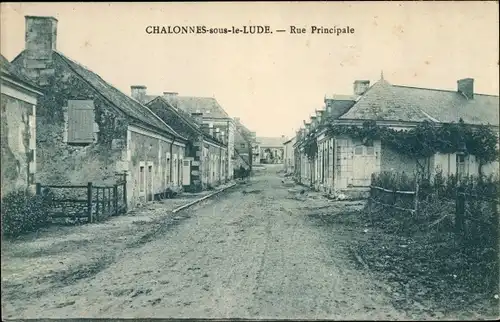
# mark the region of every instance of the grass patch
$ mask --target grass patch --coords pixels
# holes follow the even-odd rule
[[[416,304],[431,313],[437,311],[447,315],[467,312],[480,311],[483,316],[498,316],[498,300],[494,298],[494,294],[499,294],[497,265],[498,257],[493,248],[475,243],[457,243],[453,231],[453,215],[447,216],[447,212],[452,212],[453,203],[448,205],[436,202],[425,206],[421,214],[417,215],[383,207],[372,207],[371,215],[367,209],[359,213],[359,224],[364,224],[375,230],[366,240],[357,240],[354,248],[371,270],[378,272],[394,286],[390,293],[404,295],[394,297],[394,306],[403,309],[414,309]],[[436,223],[440,218],[444,218],[440,222]],[[345,224],[352,224],[346,220]]]

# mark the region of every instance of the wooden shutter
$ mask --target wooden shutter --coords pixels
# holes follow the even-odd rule
[[[91,100],[68,100],[68,143],[92,143],[94,140],[94,124],[95,120],[94,113],[94,102]]]

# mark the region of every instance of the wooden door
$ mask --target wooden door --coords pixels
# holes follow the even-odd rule
[[[370,185],[371,181],[371,177],[372,173],[376,171],[376,158],[373,146],[356,145],[353,149],[353,170],[352,185],[355,186],[366,187]]]

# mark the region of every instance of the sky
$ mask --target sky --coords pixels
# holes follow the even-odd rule
[[[25,15],[53,16],[58,19],[57,50],[86,66],[126,94],[130,94],[130,85],[147,85],[149,94],[160,94],[165,91],[177,92],[181,95],[215,97],[230,116],[240,118],[241,122],[260,136],[293,136],[304,120],[324,106],[324,95],[353,93],[353,82],[357,79],[367,79],[373,83],[379,79],[383,70],[384,79],[394,84],[455,90],[457,79],[473,77],[476,93],[499,95],[498,4],[494,2],[264,2],[134,3],[1,3],[1,53],[11,61],[24,47]],[[145,32],[146,26],[205,25],[209,27],[224,27],[250,25],[269,25],[271,30],[284,29],[288,32],[259,35],[152,35]],[[309,34],[312,25],[318,26],[354,28],[354,34]],[[289,34],[290,26],[307,27],[307,34]]]

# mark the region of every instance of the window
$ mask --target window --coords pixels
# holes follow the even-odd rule
[[[369,155],[374,155],[374,148],[373,146],[369,146],[367,147],[366,148],[366,154]]]
[[[363,146],[356,146],[354,151],[355,153],[355,155],[362,155],[363,153]]]
[[[94,108],[94,102],[91,100],[68,100],[67,129],[67,143],[81,143],[89,144],[94,142],[94,125],[95,121]]]
[[[170,182],[171,166],[170,156],[167,154],[165,174],[166,180],[166,181],[167,186]]]
[[[144,166],[140,166],[139,177],[139,182],[140,192],[144,192],[145,190],[145,177]]]
[[[457,175],[457,176],[461,176],[465,174],[465,156],[462,154],[457,154],[456,157]]]
[[[246,146],[245,143],[241,143],[240,145],[243,150]]]

